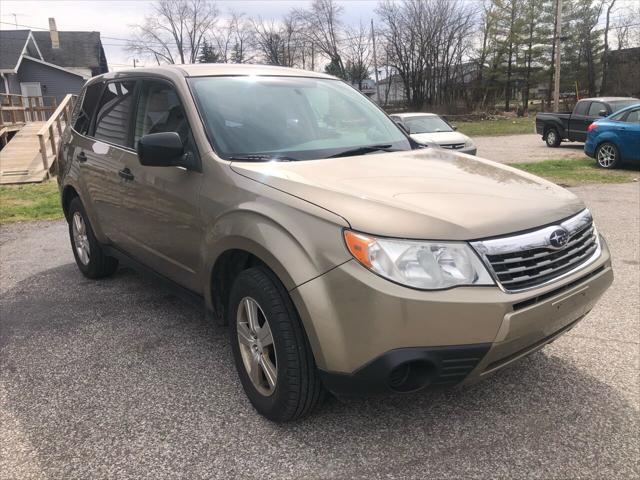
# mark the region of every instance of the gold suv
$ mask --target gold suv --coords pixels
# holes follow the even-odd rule
[[[554,340],[586,315],[613,280],[609,252],[586,207],[572,193],[537,177],[480,158],[417,144],[375,104],[346,84],[328,75],[286,68],[239,65],[192,65],[139,69],[102,75],[89,80],[78,100],[70,128],[64,133],[58,174],[62,200],[77,266],[87,278],[111,275],[123,261],[165,280],[178,294],[200,302],[213,320],[228,325],[233,355],[243,389],[259,413],[277,422],[298,418],[319,406],[327,391],[340,395],[404,392],[477,380]]]

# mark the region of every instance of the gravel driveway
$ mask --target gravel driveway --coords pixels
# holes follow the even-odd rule
[[[279,427],[256,415],[243,393],[233,367],[225,329],[207,323],[201,313],[130,270],[122,270],[104,282],[84,279],[73,264],[64,222],[51,222],[8,226],[0,229],[0,479],[50,478],[79,479],[118,478],[438,478],[638,478],[640,448],[639,421],[640,197],[637,183],[574,189],[590,207],[612,250],[616,275],[615,283],[592,313],[565,337],[480,384],[462,389],[342,403],[332,399],[319,414],[300,422]]]
[[[495,161],[503,163],[522,163],[539,161],[544,160],[568,158],[584,158],[584,144],[575,142],[563,143],[557,148],[549,148],[541,138],[541,136],[536,134],[523,134],[516,135],[481,137],[472,137],[478,148],[478,156]]]

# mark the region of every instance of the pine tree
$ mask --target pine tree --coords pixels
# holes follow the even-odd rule
[[[203,40],[201,48],[200,53],[197,59],[197,63],[217,63],[220,61],[220,57],[211,44],[210,44],[205,40]]]

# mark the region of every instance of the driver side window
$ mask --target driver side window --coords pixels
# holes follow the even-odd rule
[[[143,81],[140,91],[134,126],[134,148],[136,148],[139,141],[142,136],[155,133],[172,132],[178,133],[185,147],[185,151],[195,153],[195,145],[184,109],[174,88],[168,83],[152,81]]]

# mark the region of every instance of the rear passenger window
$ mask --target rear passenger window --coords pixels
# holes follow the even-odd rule
[[[598,117],[601,110],[606,110],[606,106],[603,104],[599,102],[592,102],[592,103],[589,109],[588,116],[593,117]]]
[[[122,82],[111,82],[107,84],[100,102],[95,122],[94,137],[121,146],[130,147],[129,134],[129,120],[133,103],[134,81],[126,81]]]
[[[89,85],[85,88],[77,101],[72,120],[73,127],[79,134],[87,135],[89,130],[91,120],[97,105],[102,88],[104,84],[100,82]]]

